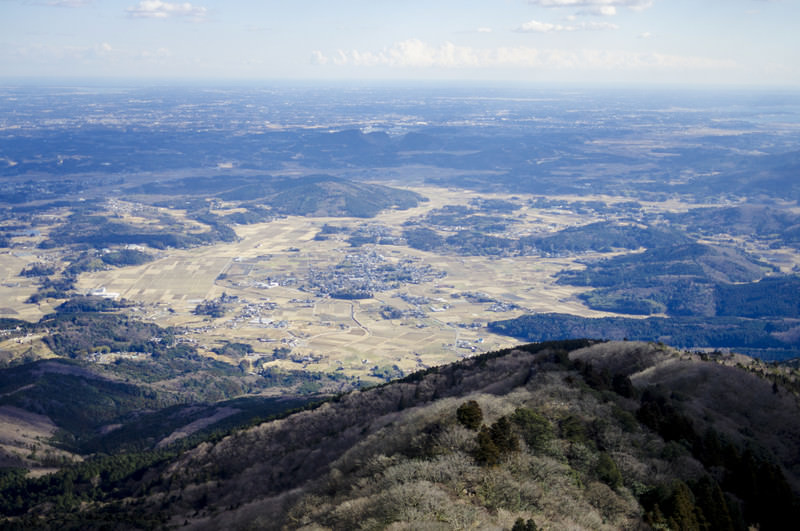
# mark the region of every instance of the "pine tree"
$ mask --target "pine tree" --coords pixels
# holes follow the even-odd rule
[[[480,464],[490,466],[496,465],[500,459],[500,451],[494,442],[489,427],[483,426],[478,433],[477,440],[478,447],[475,453],[476,461]]]
[[[473,430],[477,430],[480,428],[483,418],[482,411],[478,403],[473,400],[464,403],[458,408],[456,413],[458,421],[467,428]]]

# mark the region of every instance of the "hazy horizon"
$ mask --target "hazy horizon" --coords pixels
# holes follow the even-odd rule
[[[65,78],[84,80],[135,80],[162,83],[198,83],[305,82],[320,83],[441,82],[540,85],[738,87],[800,88],[800,46],[795,34],[796,21],[800,19],[800,4],[786,0],[734,0],[727,2],[700,2],[652,0],[507,0],[499,2],[441,0],[437,2],[408,1],[401,4],[358,0],[335,2],[312,0],[290,3],[205,0],[178,2],[123,0],[101,2],[90,0],[0,0],[0,80],[26,80],[41,84]]]

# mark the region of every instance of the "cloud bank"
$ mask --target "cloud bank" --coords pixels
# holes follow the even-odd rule
[[[46,2],[45,1],[45,5],[53,7],[57,7],[76,8],[85,7],[92,4],[93,0],[51,0]]]
[[[204,7],[195,6],[188,2],[182,3],[175,3],[163,2],[159,0],[142,0],[135,6],[128,8],[127,12],[130,17],[137,18],[157,18],[161,19],[173,17],[183,17],[195,20],[199,20],[205,17],[208,10]]]
[[[528,33],[534,32],[535,33],[567,32],[582,31],[613,30],[619,29],[618,25],[602,22],[592,22],[569,25],[553,24],[532,20],[518,27],[515,31],[519,32]]]
[[[653,0],[528,0],[529,4],[537,5],[541,7],[556,8],[582,8],[580,13],[599,15],[616,15],[618,7],[626,7],[630,9],[639,11],[653,6]]]
[[[339,50],[329,56],[317,50],[312,53],[311,61],[315,64],[325,65],[368,67],[415,68],[502,68],[568,70],[635,70],[668,69],[716,70],[733,68],[737,65],[732,61],[723,61],[709,58],[616,50],[596,50],[590,49],[576,50],[542,49],[527,47],[504,47],[488,49],[478,49],[467,46],[458,46],[450,42],[435,47],[416,39],[412,39],[396,43],[379,51]]]

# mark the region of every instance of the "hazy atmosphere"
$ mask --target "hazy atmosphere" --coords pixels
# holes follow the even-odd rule
[[[800,18],[800,3],[789,0],[449,0],[392,2],[384,0],[219,1],[167,2],[156,0],[0,0],[0,70],[5,78],[160,78],[186,80],[244,80],[299,79],[342,80],[417,79],[539,82],[652,83],[720,85],[797,85],[800,81],[800,59],[795,25]]]

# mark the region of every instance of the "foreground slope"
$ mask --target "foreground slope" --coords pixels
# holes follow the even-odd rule
[[[112,482],[103,476],[92,479],[95,496],[86,495],[78,480],[70,488],[84,503],[62,508],[45,499],[8,523],[41,526],[81,526],[125,523],[132,528],[171,525],[203,529],[508,529],[519,524],[549,529],[644,529],[655,527],[678,529],[744,529],[749,525],[778,530],[798,514],[800,424],[792,381],[778,384],[752,372],[654,344],[566,341],[526,346],[472,358],[361,392],[354,392],[275,421],[259,424],[149,462]]]

